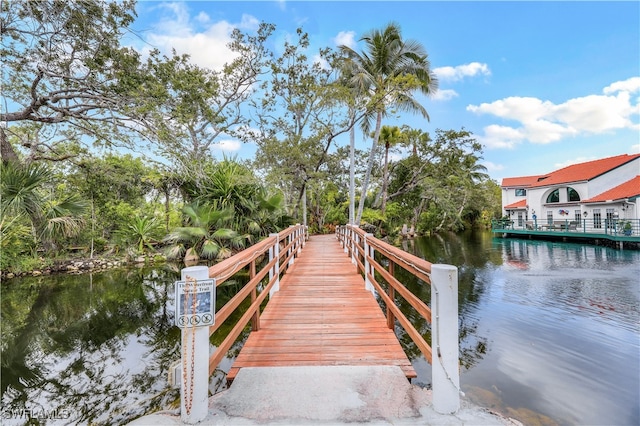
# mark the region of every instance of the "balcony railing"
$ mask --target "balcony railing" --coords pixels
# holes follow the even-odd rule
[[[565,233],[600,234],[619,237],[636,237],[640,236],[640,219],[610,219],[606,218],[600,219],[588,219],[584,218],[579,220],[566,218],[559,220],[531,220],[509,219],[501,219],[492,221],[492,231],[516,231],[536,233],[558,232]]]

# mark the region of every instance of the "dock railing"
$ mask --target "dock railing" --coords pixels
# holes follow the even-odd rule
[[[533,231],[530,233],[543,232],[564,232],[576,234],[590,234],[624,238],[625,237],[636,237],[640,236],[640,219],[600,218],[591,218],[573,219],[569,218],[559,219],[542,219],[526,220],[517,219],[500,219],[492,221],[492,231]]]
[[[233,256],[209,268],[209,277],[215,279],[216,287],[247,267],[249,268],[249,280],[215,315],[215,324],[209,327],[209,336],[222,326],[225,322],[239,307],[246,298],[251,297],[251,304],[220,345],[209,358],[209,376],[211,376],[224,357],[240,335],[247,324],[251,321],[253,331],[260,330],[260,307],[267,295],[278,291],[281,276],[285,273],[289,266],[293,265],[308,238],[308,227],[301,225],[296,225],[276,234],[270,234],[269,237]],[[260,270],[256,271],[256,261],[268,254],[268,262]],[[258,293],[258,286],[268,276],[267,285]]]
[[[175,370],[170,371],[170,381],[177,381],[179,375],[181,395],[181,421],[187,424],[196,424],[204,420],[208,412],[208,387],[209,378],[250,321],[254,331],[260,329],[260,308],[266,297],[279,289],[280,279],[290,265],[294,264],[296,256],[300,253],[308,237],[308,228],[302,225],[296,225],[276,234],[270,234],[269,237],[225,260],[211,267],[197,266],[182,269],[181,273],[183,282],[193,284],[189,289],[194,293],[191,297],[193,304],[190,315],[196,312],[197,300],[201,297],[196,297],[198,281],[212,282],[215,288],[248,268],[249,280],[219,311],[215,312],[213,325],[198,326],[197,315],[188,320],[189,325],[181,328],[181,375],[176,374]],[[209,337],[225,323],[247,298],[251,299],[251,304],[212,355],[209,355]],[[186,302],[184,312],[189,312]],[[176,291],[180,288],[176,282]],[[186,294],[184,300],[189,300]]]
[[[347,225],[336,228],[336,234],[346,253],[364,276],[365,288],[376,294],[385,302],[388,328],[394,329],[397,321],[420,350],[425,358],[432,366],[433,407],[436,411],[442,413],[452,413],[457,411],[460,405],[458,329],[458,284],[457,267],[450,265],[433,264],[376,238],[356,226]],[[412,293],[394,274],[396,267],[400,267],[431,286],[431,307]],[[407,301],[419,315],[431,324],[432,339],[431,346],[395,303],[398,295]],[[385,291],[382,282],[387,286]]]

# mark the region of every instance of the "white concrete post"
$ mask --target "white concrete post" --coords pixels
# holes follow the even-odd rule
[[[209,365],[209,325],[199,327],[187,327],[181,329],[181,360],[182,364],[181,391],[181,421],[188,424],[195,424],[205,419],[208,413]],[[209,279],[208,266],[193,266],[181,270],[181,280],[186,281],[188,277],[198,280],[204,280]]]
[[[442,414],[455,413],[460,409],[459,360],[458,303],[458,271],[455,266],[443,264],[433,264],[431,268],[431,297],[432,319],[432,374],[433,406],[435,411]]]
[[[370,291],[374,294],[374,287],[369,278],[368,279],[368,274],[373,275],[373,267],[368,260],[368,256],[373,258],[373,248],[369,246],[368,239],[369,237],[373,237],[373,234],[367,232],[364,237],[364,252],[365,254],[364,258],[365,280],[365,289]]]
[[[271,298],[275,292],[279,291],[280,278],[280,270],[279,259],[280,255],[279,250],[280,250],[279,239],[279,233],[274,233],[269,235],[269,237],[275,237],[275,241],[274,246],[269,249],[269,261],[272,261],[274,259],[278,259],[272,269],[269,270],[269,281],[270,283],[274,276],[277,277],[275,282],[269,293],[269,297]]]

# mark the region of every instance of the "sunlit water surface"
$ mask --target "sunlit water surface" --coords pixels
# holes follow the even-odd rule
[[[447,263],[459,266],[459,300],[462,391],[474,402],[522,421],[525,425],[547,424],[640,425],[640,252],[574,244],[492,238],[489,232],[424,238],[405,244],[405,248],[435,263]],[[33,424],[123,424],[145,413],[176,406],[180,392],[167,386],[167,367],[180,357],[179,330],[173,324],[173,282],[180,277],[177,268],[164,267],[81,275],[28,278],[5,280],[1,288],[1,363],[2,425],[26,424],[30,417]],[[401,329],[397,332],[417,371],[416,383],[429,386],[431,369]],[[210,380],[211,393],[225,388],[224,375],[241,347],[238,342]],[[217,290],[219,307],[239,289],[239,284],[231,281]],[[399,273],[413,291],[429,301],[429,288]],[[232,318],[230,325],[211,337],[212,352],[235,322]],[[409,312],[413,320],[429,339],[429,326]]]
[[[529,240],[492,238],[487,232],[424,238],[416,241],[412,250],[435,263],[450,263],[459,267],[459,289],[460,341],[462,357],[461,386],[469,399],[520,420],[526,425],[544,424],[577,425],[640,425],[640,251],[623,251],[599,246]],[[418,367],[419,381],[430,382],[430,366],[418,358],[414,363]]]

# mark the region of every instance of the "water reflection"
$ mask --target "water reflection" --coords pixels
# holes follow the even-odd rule
[[[619,251],[603,247],[509,239],[493,239],[490,233],[443,235],[406,242],[408,249],[433,262],[454,264],[459,267],[459,308],[462,388],[470,399],[529,424],[640,424],[640,282],[640,251]],[[9,417],[23,409],[60,413],[58,421],[39,420],[32,423],[61,424],[121,424],[150,412],[177,406],[179,392],[167,386],[167,370],[172,361],[179,359],[180,330],[173,325],[173,282],[179,278],[179,269],[161,268],[106,272],[90,275],[37,277],[8,280],[2,283],[1,314],[1,362],[2,424],[26,424],[26,420]],[[418,374],[417,383],[430,386],[431,369],[407,335],[397,332]],[[210,379],[210,392],[225,388],[224,376],[241,347],[246,331]],[[240,277],[217,288],[217,309],[236,293],[247,277]],[[423,300],[430,300],[430,286],[412,280],[398,268],[396,276]],[[249,304],[245,303],[210,340],[212,351],[223,340]],[[399,301],[418,330],[430,341],[430,327]]]
[[[640,252],[585,245],[511,239],[493,239],[489,233],[469,233],[420,239],[415,242],[416,254],[435,263],[450,263],[459,267],[459,303],[462,388],[472,400],[520,420],[527,425],[544,424],[640,424],[640,258]],[[412,353],[419,380],[428,382],[431,372],[419,355]],[[412,282],[413,290],[428,296],[423,284]]]
[[[167,365],[179,355],[172,313],[167,310],[170,289],[176,277],[174,271],[159,269],[147,271],[143,269],[86,275],[39,277],[5,281],[2,287],[2,349],[1,378],[3,424],[21,424],[28,420],[29,412],[47,415],[57,412],[59,423],[117,423],[153,408],[162,407],[177,397],[178,393],[166,386]],[[52,423],[43,418],[34,423]]]

